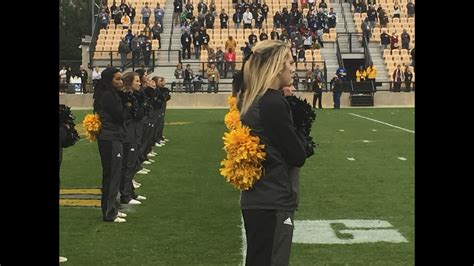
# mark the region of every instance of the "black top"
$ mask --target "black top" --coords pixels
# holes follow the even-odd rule
[[[98,135],[98,139],[103,140],[118,141],[122,141],[126,136],[126,132],[124,124],[125,121],[128,117],[128,112],[123,106],[121,99],[118,94],[116,90],[105,90],[99,100],[99,105],[97,105],[96,111],[99,115],[101,122],[101,129]]]
[[[241,197],[241,209],[264,209],[295,210],[298,205],[299,183],[299,168],[305,163],[306,157],[303,138],[295,132],[290,106],[281,92],[273,89],[268,89],[266,93],[261,97],[256,99],[245,115],[241,119],[242,123],[250,127],[252,135],[259,136],[261,144],[265,145],[266,157],[262,164],[264,169],[261,179],[257,181],[251,189],[242,192]]]

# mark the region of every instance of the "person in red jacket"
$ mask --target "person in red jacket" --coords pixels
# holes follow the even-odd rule
[[[232,76],[235,70],[236,55],[235,51],[230,48],[229,48],[227,52],[225,54],[224,58],[226,62],[225,69],[224,78],[228,77],[227,76],[227,73],[230,67],[230,69],[232,73]]]

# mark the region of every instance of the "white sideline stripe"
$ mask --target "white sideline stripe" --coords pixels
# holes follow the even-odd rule
[[[406,131],[411,133],[415,133],[415,131],[400,127],[384,122],[370,118],[362,116],[357,114],[352,113],[348,113],[351,115],[366,119],[372,121],[386,125],[392,127]]]
[[[240,265],[241,266],[245,266],[246,258],[246,251],[247,247],[245,230],[243,216],[241,211],[240,210],[240,196],[239,198],[239,211],[241,215],[241,231],[242,245],[241,247],[242,261]]]

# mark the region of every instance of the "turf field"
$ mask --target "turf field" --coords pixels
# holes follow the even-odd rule
[[[369,108],[364,109],[318,110],[312,134],[318,143],[316,155],[307,160],[301,171],[301,192],[299,209],[295,215],[295,233],[306,235],[312,243],[293,243],[290,265],[414,265],[414,108]],[[152,171],[147,175],[137,175],[135,179],[143,185],[137,191],[148,198],[142,205],[127,207],[127,223],[103,223],[100,208],[90,207],[60,207],[60,255],[68,258],[67,265],[238,265],[242,263],[242,248],[243,244],[239,203],[239,192],[226,182],[218,173],[219,163],[224,155],[221,137],[226,130],[223,120],[227,110],[172,110],[167,111],[165,134],[170,141],[163,147],[153,149],[158,153],[153,164],[144,166]],[[65,149],[61,171],[61,188],[101,188],[101,169],[97,143],[81,140],[73,146]],[[336,240],[340,239],[349,243],[333,243],[324,234],[314,235],[298,222],[304,220],[332,221],[326,231],[334,232]],[[390,224],[377,229],[373,226],[350,225],[341,220],[379,220]],[[384,231],[396,232],[404,241],[387,242]],[[349,233],[349,229],[379,237],[382,241],[374,242],[373,237],[365,238]],[[75,111],[77,124],[81,124],[83,116],[91,111]],[[361,240],[361,243],[350,243],[352,238]],[[96,195],[88,195],[93,199]]]

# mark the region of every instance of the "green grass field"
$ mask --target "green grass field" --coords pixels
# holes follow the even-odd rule
[[[103,223],[100,208],[82,207],[60,207],[60,255],[68,258],[67,265],[239,265],[242,261],[242,240],[239,192],[226,182],[218,173],[219,163],[224,157],[223,145],[221,137],[226,130],[223,120],[226,110],[167,110],[166,122],[187,122],[191,123],[165,125],[165,136],[171,140],[163,148],[153,148],[158,154],[154,164],[145,166],[153,172],[147,175],[137,175],[135,179],[143,185],[137,191],[148,198],[142,205],[127,207],[127,222],[121,224]],[[301,193],[299,210],[295,213],[295,220],[316,220],[367,219],[388,221],[408,242],[402,243],[390,243],[386,242],[351,244],[293,244],[290,262],[295,265],[414,265],[414,134],[409,132],[351,115],[353,113],[414,131],[414,108],[401,109],[391,108],[381,109],[369,108],[364,109],[317,110],[317,118],[312,133],[318,145],[316,155],[307,160],[301,171]],[[72,188],[101,187],[101,169],[97,143],[81,139],[77,144],[65,150],[61,170],[61,188]],[[81,123],[83,116],[90,111],[75,111],[77,124]],[[356,159],[351,162],[348,157]]]

